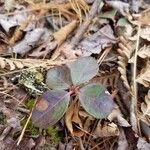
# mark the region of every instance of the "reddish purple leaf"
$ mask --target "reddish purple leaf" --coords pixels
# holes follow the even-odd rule
[[[113,101],[111,96],[103,85],[94,83],[92,84],[87,85],[80,89],[79,98],[80,101],[84,109],[90,114],[96,118],[101,119],[107,117],[111,112],[113,108]]]
[[[67,108],[69,103],[70,97],[70,93],[67,92],[62,90],[50,90],[46,92],[39,98],[39,99],[33,111],[32,118],[33,123],[37,126],[41,128],[48,128],[48,127],[53,125],[58,121],[59,121],[66,111]]]
[[[56,67],[52,69],[51,69],[47,72],[46,83],[47,84],[49,88],[54,89],[60,89],[58,90],[64,89],[68,89],[72,83],[71,81],[70,72],[69,68],[68,68],[65,66],[59,66],[57,67]]]

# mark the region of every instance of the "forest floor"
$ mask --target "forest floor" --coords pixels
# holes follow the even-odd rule
[[[150,149],[150,50],[150,0],[44,0],[1,0],[0,3],[0,150],[104,150],[146,150]]]

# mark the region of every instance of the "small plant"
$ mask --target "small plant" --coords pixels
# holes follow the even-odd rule
[[[50,144],[54,144],[54,145],[59,143],[60,139],[60,137],[57,130],[52,127],[48,127],[46,131],[47,131],[47,133],[50,137],[50,139],[52,143]]]
[[[26,129],[26,134],[31,136],[35,136],[39,135],[39,129],[33,125],[33,124],[30,120],[29,122]],[[27,118],[24,118],[21,122],[21,126],[24,127],[27,121]]]
[[[33,111],[32,118],[33,123],[37,126],[41,128],[48,128],[48,127],[53,125],[59,120],[60,120],[66,111],[68,107],[70,99],[70,96],[75,95],[79,97],[79,100],[82,106],[88,113],[96,118],[100,119],[104,118],[108,116],[112,110],[113,106],[113,101],[110,94],[109,93],[106,89],[105,87],[100,84],[94,83],[88,84],[87,82],[95,76],[97,75],[99,68],[98,64],[97,64],[96,60],[91,57],[82,57],[84,58],[80,58],[74,62],[67,64],[63,66],[59,66],[52,69],[51,69],[47,72],[46,83],[49,88],[54,90],[49,90],[44,93],[40,98]]]

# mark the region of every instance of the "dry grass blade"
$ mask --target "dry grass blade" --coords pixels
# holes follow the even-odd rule
[[[47,3],[42,2],[40,3],[35,3],[30,1],[26,1],[29,5],[29,7],[26,12],[40,11],[39,16],[43,15],[41,14],[45,14],[49,11],[55,12],[62,15],[68,19],[69,19],[71,18],[67,17],[68,15],[72,17],[73,16],[75,16],[74,12],[75,12],[77,16],[75,17],[78,18],[81,20],[83,19],[81,18],[83,11],[86,14],[88,10],[88,5],[83,1],[85,0],[72,0],[66,3],[58,4],[57,4],[53,2]],[[8,13],[8,15],[13,15],[16,13],[12,12],[14,13]],[[73,4],[75,3],[75,5],[71,5]]]
[[[36,68],[37,66],[37,68],[41,67],[47,69],[48,69],[57,65],[60,65],[65,64],[69,62],[75,61],[75,59],[70,60],[66,60],[54,61],[46,59],[45,60],[39,59],[9,59],[10,62],[11,60],[13,64],[18,64],[16,65],[16,69],[22,69],[20,70],[12,70],[11,72],[9,71],[10,72],[0,74],[0,76],[5,75],[16,73],[18,72],[32,68]],[[0,66],[3,70],[4,68],[6,69],[8,67],[12,67],[8,65],[7,60],[8,59],[0,57]],[[18,67],[24,67],[22,68],[17,68]],[[10,70],[9,68],[8,70]]]
[[[108,54],[112,48],[112,46],[107,48],[106,48],[102,55],[100,57],[97,62],[100,66],[101,64]]]
[[[17,147],[19,145],[23,137],[28,124],[30,120],[32,115],[33,109],[37,101],[37,98],[34,103],[34,105],[28,118],[24,126],[20,136],[19,137],[17,144]]]
[[[135,51],[134,64],[132,66],[132,73],[133,79],[132,77],[133,84],[132,93],[133,91],[132,96],[132,97],[130,109],[130,120],[132,127],[133,130],[137,133],[139,132],[140,134],[140,129],[139,124],[137,118],[137,107],[138,93],[136,77],[137,75],[137,55],[139,48],[140,42],[141,26],[140,24],[138,25],[137,38]]]
[[[71,3],[71,5],[73,9],[76,13],[79,19],[80,23],[81,23],[83,18],[82,15],[82,9],[84,13],[87,14],[87,10],[89,9],[87,4],[86,4],[84,0],[72,0]]]

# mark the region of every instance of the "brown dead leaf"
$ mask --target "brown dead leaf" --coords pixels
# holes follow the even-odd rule
[[[144,59],[147,58],[149,58],[150,56],[150,45],[146,46],[145,44],[144,46],[140,48],[140,49],[137,53],[138,56]],[[134,63],[134,57],[136,56],[132,56],[129,60],[128,62],[130,63]]]
[[[76,128],[75,128],[73,124],[75,123],[77,125],[81,128],[82,128],[82,123],[79,117],[79,104],[77,101],[76,103],[72,103],[67,111],[65,115],[65,122],[68,129],[73,136],[75,136],[79,137],[83,136],[84,132]]]
[[[95,118],[87,113],[86,111],[82,110],[79,111],[79,116],[80,116],[82,120],[84,120],[83,128],[84,130],[85,131],[90,133],[91,131],[91,124],[92,126],[95,120]]]
[[[74,20],[72,22],[67,25],[63,27],[58,31],[53,34],[54,37],[57,42],[58,45],[61,45],[62,43],[67,37],[75,28],[77,26],[77,22],[78,21]]]
[[[11,50],[10,48],[10,51],[14,51],[12,52],[17,53],[23,55],[27,53],[33,48],[37,45],[40,40],[45,33],[46,31],[44,29],[40,28],[37,28],[33,30],[34,31],[29,32],[28,31],[24,39],[20,42],[13,46]]]
[[[58,46],[60,46],[66,39],[70,34],[76,27],[77,26],[77,22],[78,21],[74,20],[72,22],[67,25],[63,27],[58,31],[53,34],[54,38],[55,39]],[[53,55],[52,54],[52,59],[56,59],[60,54],[61,49],[57,48]]]
[[[15,9],[17,9],[15,12],[17,14],[10,16],[8,16],[4,14],[5,15],[0,15],[0,24],[6,33],[10,33],[9,32],[12,27],[16,27],[21,25],[26,19],[28,15],[27,12],[23,13],[21,13],[19,12],[26,11],[26,8],[22,6],[22,8],[21,6]],[[33,23],[31,21],[31,23],[26,29],[26,30],[30,28],[33,29],[33,27],[35,27]],[[22,9],[20,10],[19,10],[20,8]]]
[[[104,124],[106,125],[101,125],[101,123],[99,122],[93,134],[97,136],[95,137],[103,137],[118,136],[119,134],[119,130],[116,124],[112,123]]]
[[[15,4],[15,0],[5,0],[4,7],[6,8],[4,9],[8,11],[6,12],[8,12],[13,9],[14,9]]]
[[[146,46],[145,44],[138,52],[138,56],[142,58],[146,58],[150,57],[150,45]]]
[[[110,44],[115,43],[116,43],[116,39],[113,33],[113,31],[111,27],[109,26],[111,25],[106,25],[103,27],[95,33],[94,34],[89,36],[81,41],[79,44],[78,49],[81,49],[83,53],[83,56],[90,56],[92,54],[99,54],[103,48],[110,46]]]
[[[66,59],[76,59],[79,55],[80,57],[82,53],[81,50],[74,50],[72,49],[72,45],[68,44],[69,43],[65,43],[63,44],[59,47],[59,51],[64,55]]]
[[[118,106],[117,107],[117,103],[114,107],[114,108],[112,112],[107,118],[111,121],[114,121],[112,120],[117,119],[118,124],[123,127],[130,127],[131,126],[125,118],[123,118],[123,116]]]
[[[143,116],[147,116],[146,115],[150,117],[150,90],[149,90],[147,95],[145,97],[145,103],[144,101],[141,105],[141,109],[143,114]]]
[[[142,28],[140,34],[140,35],[142,38],[147,40],[150,41],[150,26],[146,26]]]
[[[148,62],[145,68],[143,68],[138,76],[137,75],[136,81],[141,84],[145,86],[146,87],[150,87],[150,62]]]
[[[45,42],[37,48],[33,50],[34,51],[30,53],[29,56],[39,58],[46,58],[57,46],[57,42],[55,41],[51,41],[49,40]]]
[[[150,9],[149,8],[140,13],[141,16],[139,17],[138,21],[139,21],[141,25],[150,25]]]
[[[118,0],[116,1],[106,1],[107,4],[116,9],[123,15],[127,14],[126,13],[126,11],[129,11],[129,7],[130,5],[128,3],[122,2]]]
[[[29,23],[32,17],[31,15],[27,17],[21,24],[19,28],[17,28],[13,36],[10,40],[9,43],[10,45],[14,45],[16,41],[18,41],[22,36],[23,32]]]

